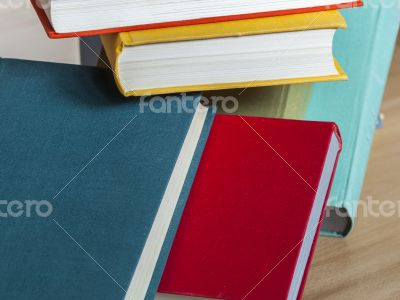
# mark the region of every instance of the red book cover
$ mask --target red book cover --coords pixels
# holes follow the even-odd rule
[[[56,39],[61,38],[80,37],[111,33],[132,31],[170,27],[192,25],[210,23],[248,19],[278,16],[293,14],[305,13],[341,9],[362,6],[364,2],[356,0],[353,2],[340,4],[297,9],[278,11],[256,13],[206,18],[191,20],[149,24],[123,27],[110,28],[98,30],[64,33],[59,33],[54,30],[45,12],[40,6],[40,2],[37,0],[30,0],[49,38]]]
[[[324,210],[341,148],[341,140],[337,126],[332,123],[270,119],[263,118],[217,115],[198,170],[158,291],[164,293],[229,300],[290,299],[300,299],[324,214]]]

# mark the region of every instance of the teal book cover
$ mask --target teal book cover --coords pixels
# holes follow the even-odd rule
[[[156,292],[200,159],[213,119],[212,109],[200,105],[200,95],[186,95],[163,97],[126,100],[115,88],[111,72],[98,68],[17,60],[0,59],[0,200],[1,243],[0,254],[3,261],[0,267],[0,299],[111,299],[154,299]]]
[[[370,151],[387,79],[400,22],[400,7],[397,0],[390,0],[383,3],[367,0],[362,8],[343,10],[342,13],[348,24],[348,28],[337,33],[334,42],[335,54],[342,64],[350,80],[346,82],[327,83],[314,85],[310,102],[306,115],[307,119],[312,120],[333,121],[339,125],[343,138],[343,152],[337,171],[337,175],[333,185],[329,202],[328,215],[323,226],[323,234],[330,236],[341,237],[346,236],[353,228],[356,216],[357,207],[361,192],[367,167]]]

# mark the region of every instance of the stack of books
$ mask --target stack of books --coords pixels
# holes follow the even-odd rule
[[[359,2],[339,0],[335,1],[278,1],[274,3],[266,1],[249,1],[241,3],[234,1],[179,1],[164,3],[148,3],[141,1],[127,1],[113,2],[111,6],[107,1],[50,1],[40,7],[33,1],[36,9],[49,36],[54,37],[64,37],[79,36],[102,33],[102,40],[120,91],[126,96],[137,96],[157,94],[277,85],[306,82],[343,80],[347,78],[332,54],[332,44],[335,31],[346,26],[345,20],[335,8],[339,8],[360,5]]]
[[[101,1],[41,0],[32,2],[50,38],[76,37],[100,34],[110,65],[109,69],[4,59],[0,59],[0,79],[5,88],[0,91],[2,101],[0,110],[2,165],[0,192],[5,206],[0,254],[9,261],[1,266],[1,297],[7,299],[182,299],[199,297],[217,299],[298,299],[302,296],[342,146],[339,128],[332,122],[300,121],[240,115],[214,114],[213,107],[202,105],[200,92],[288,84],[343,80],[347,77],[332,54],[334,31],[346,27],[346,21],[336,9],[361,5],[352,1],[194,1]],[[168,110],[154,112],[151,94],[168,104]]]

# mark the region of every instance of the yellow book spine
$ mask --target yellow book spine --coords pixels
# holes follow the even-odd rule
[[[101,35],[101,40],[112,70],[117,86],[119,90],[125,97],[132,96],[139,96],[141,95],[136,95],[135,91],[127,91],[123,85],[120,79],[119,74],[119,66],[118,64],[119,58],[122,53],[125,46],[121,38],[120,34],[107,34],[105,35]]]

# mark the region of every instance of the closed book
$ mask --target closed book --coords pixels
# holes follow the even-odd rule
[[[126,0],[103,1],[97,0],[85,1],[73,0],[31,0],[47,34],[51,38],[61,38],[96,35],[101,34],[161,28],[228,21],[259,18],[311,12],[319,12],[361,6],[363,2],[355,0],[319,0],[307,1],[289,0],[272,2],[263,0],[247,1],[227,0],[229,1],[211,0],[199,1],[195,0],[181,1],[148,1]]]
[[[312,90],[312,83],[306,83],[304,84],[282,85],[275,86],[228,90],[214,91],[210,91],[203,93],[203,97],[205,97],[205,101],[215,104],[218,108],[218,113],[231,115],[240,115],[262,117],[279,118],[301,120],[305,119],[305,114],[307,110]]]
[[[4,59],[0,59],[0,127],[0,152],[1,238],[0,253],[4,260],[0,267],[0,299],[153,299],[186,201],[213,118],[211,111],[198,104],[199,95],[178,96],[168,102],[168,110],[153,112],[151,108],[153,104],[145,98],[127,102],[116,90],[110,73],[103,69],[79,66]],[[191,109],[179,110],[183,102]]]
[[[337,177],[333,185],[331,195],[328,204],[329,208],[326,220],[323,225],[322,234],[335,237],[345,237],[353,230],[355,224],[357,211],[368,163],[370,152],[387,80],[400,23],[400,7],[397,0],[391,0],[386,2],[368,5],[355,11],[343,11],[344,15],[349,24],[349,28],[345,31],[338,32],[335,38],[335,53],[340,61],[345,65],[345,69],[349,76],[349,82],[318,84],[314,85],[309,105],[305,117],[310,120],[332,121],[340,125],[343,141],[346,146],[343,150],[341,161],[338,166]]]
[[[311,13],[217,23],[175,27],[159,29],[125,32],[114,34],[102,35],[102,40],[106,53],[114,72],[116,82],[121,92],[126,96],[135,96],[159,94],[267,86],[324,81],[346,80],[346,76],[332,54],[332,42],[336,29],[346,28],[346,22],[338,11],[328,11],[324,13]]]
[[[204,151],[196,177],[158,290],[162,293],[172,294],[171,299],[187,299],[179,296],[204,297],[215,299],[300,299],[312,258],[341,147],[341,140],[337,126],[332,123],[297,121],[251,117],[217,115]],[[159,299],[169,298],[160,294]]]

